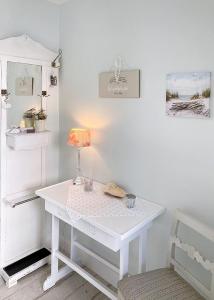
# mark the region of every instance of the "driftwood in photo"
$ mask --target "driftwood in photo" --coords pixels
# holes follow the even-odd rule
[[[176,111],[188,110],[192,110],[194,113],[199,114],[203,114],[203,113],[205,106],[204,104],[197,101],[193,101],[195,102],[185,102],[173,103],[170,109],[170,110],[174,111],[178,112]]]

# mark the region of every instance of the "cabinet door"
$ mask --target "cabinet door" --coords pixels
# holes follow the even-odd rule
[[[42,186],[42,149],[40,148],[32,150],[26,151],[14,151],[7,147],[7,197],[11,199],[12,198],[14,199],[18,197],[19,194],[28,192],[33,191]]]
[[[6,220],[5,245],[5,251],[4,264],[7,265],[29,254],[42,247],[42,243],[43,217],[44,212],[43,201],[42,199],[37,199],[19,206],[15,208],[11,208],[9,205],[5,206],[6,210]]]

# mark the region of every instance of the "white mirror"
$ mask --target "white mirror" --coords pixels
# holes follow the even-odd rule
[[[24,117],[25,112],[33,108],[38,111],[41,105],[41,99],[38,95],[42,95],[42,67],[38,65],[34,65],[14,62],[8,62],[7,69],[7,90],[9,94],[9,103],[11,104],[11,108],[7,110],[7,129],[11,128],[14,126],[19,127],[21,122],[25,122],[25,127],[32,127],[32,118],[28,120],[28,119]]]

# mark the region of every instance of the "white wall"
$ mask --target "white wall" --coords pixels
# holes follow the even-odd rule
[[[6,38],[11,36],[24,34],[24,33],[28,34],[31,38],[41,43],[52,50],[58,50],[59,34],[59,10],[58,6],[47,1],[43,0],[0,0],[1,13],[0,24],[0,39]]]
[[[94,144],[93,149],[84,154],[86,173],[90,173],[91,167],[89,161],[93,159],[94,177],[102,181],[113,180],[124,186],[131,192],[165,206],[169,213],[157,220],[150,232],[148,249],[149,253],[148,267],[152,268],[165,265],[168,242],[169,225],[171,212],[178,206],[214,226],[214,186],[213,182],[214,162],[214,134],[213,101],[211,101],[212,117],[207,120],[176,118],[167,117],[165,113],[165,81],[167,72],[192,71],[214,71],[214,21],[213,16],[214,0],[164,0],[160,1],[154,0],[72,0],[61,8],[61,46],[63,50],[63,65],[61,81],[61,179],[68,178],[74,174],[74,151],[66,145],[67,132],[71,126],[85,126],[94,128]],[[109,70],[118,54],[122,55],[129,68],[140,68],[142,72],[141,87],[142,100],[126,99],[122,100],[98,99],[98,72]]]

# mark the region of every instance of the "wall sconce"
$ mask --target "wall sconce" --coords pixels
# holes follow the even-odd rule
[[[60,60],[62,56],[62,51],[63,50],[59,49],[59,52],[57,56],[52,63],[52,67],[55,68],[60,68],[61,67]]]

